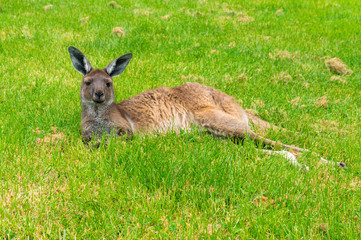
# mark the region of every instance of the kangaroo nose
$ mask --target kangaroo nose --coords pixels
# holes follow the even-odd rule
[[[97,91],[99,92],[95,92],[95,96],[99,98],[103,97],[104,95],[105,94],[101,91]]]

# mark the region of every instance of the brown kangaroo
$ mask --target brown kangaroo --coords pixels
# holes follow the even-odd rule
[[[138,95],[117,104],[114,103],[114,90],[112,78],[122,73],[132,58],[131,53],[120,56],[103,69],[94,69],[83,53],[74,47],[68,47],[72,63],[76,70],[84,75],[81,86],[82,118],[81,124],[83,141],[88,142],[92,139],[100,139],[104,134],[115,135],[126,135],[130,136],[137,132],[145,133],[155,131],[159,132],[176,131],[180,129],[189,130],[193,126],[197,126],[219,136],[241,140],[247,137],[258,144],[267,145],[273,148],[282,148],[297,153],[308,150],[288,145],[278,143],[260,136],[249,128],[249,118],[255,124],[270,124],[247,112],[230,96],[218,90],[211,87],[189,82],[173,88],[160,87],[156,89],[146,91]],[[262,150],[269,154],[278,154],[283,156],[296,166],[301,166],[297,161],[295,155],[286,151],[278,151]],[[333,163],[322,158],[323,163]],[[342,167],[346,166],[342,163],[338,163]]]

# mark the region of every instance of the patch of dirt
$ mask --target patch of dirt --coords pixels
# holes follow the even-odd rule
[[[354,72],[353,71],[349,69],[347,65],[342,62],[339,58],[332,58],[330,59],[326,59],[325,61],[325,65],[334,73],[342,75],[350,75]]]

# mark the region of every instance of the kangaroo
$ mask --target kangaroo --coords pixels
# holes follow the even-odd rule
[[[131,136],[135,133],[159,132],[176,131],[181,129],[190,130],[193,126],[197,126],[219,136],[241,140],[248,138],[258,144],[267,145],[273,148],[282,148],[282,151],[261,150],[271,155],[278,154],[283,156],[295,166],[302,167],[297,161],[295,155],[290,152],[297,153],[308,150],[276,142],[260,136],[249,128],[249,118],[255,124],[263,123],[270,126],[269,123],[247,112],[230,96],[214,88],[196,83],[188,82],[182,85],[171,88],[163,87],[146,91],[129,99],[124,100],[116,104],[114,98],[113,77],[120,75],[126,68],[132,57],[131,53],[120,56],[103,69],[94,69],[83,53],[74,47],[69,47],[68,51],[73,65],[83,76],[80,93],[82,106],[81,125],[83,141],[86,143],[93,139],[100,139],[104,134],[120,136],[124,135]],[[322,158],[323,163],[334,163]],[[336,163],[341,167],[345,167],[344,163]]]

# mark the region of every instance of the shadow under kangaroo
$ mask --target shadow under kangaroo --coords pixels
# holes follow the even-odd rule
[[[85,143],[93,139],[101,139],[104,133],[111,134],[132,136],[136,132],[142,133],[176,131],[181,129],[190,130],[194,125],[217,135],[238,140],[249,138],[257,144],[267,145],[273,148],[282,148],[282,151],[261,150],[271,155],[276,154],[282,155],[295,166],[302,167],[297,161],[295,155],[290,152],[297,153],[309,150],[282,144],[260,136],[249,128],[249,120],[256,125],[270,125],[269,123],[246,111],[230,96],[218,90],[211,87],[189,82],[173,88],[160,87],[156,89],[150,90],[116,104],[114,100],[114,90],[112,78],[121,74],[126,68],[132,57],[131,53],[120,56],[103,69],[94,69],[83,53],[74,47],[69,47],[70,58],[74,67],[84,76],[81,85],[82,121],[81,119],[82,136]],[[321,157],[323,163],[334,163],[325,159]],[[342,163],[336,163],[341,167],[347,167]]]

